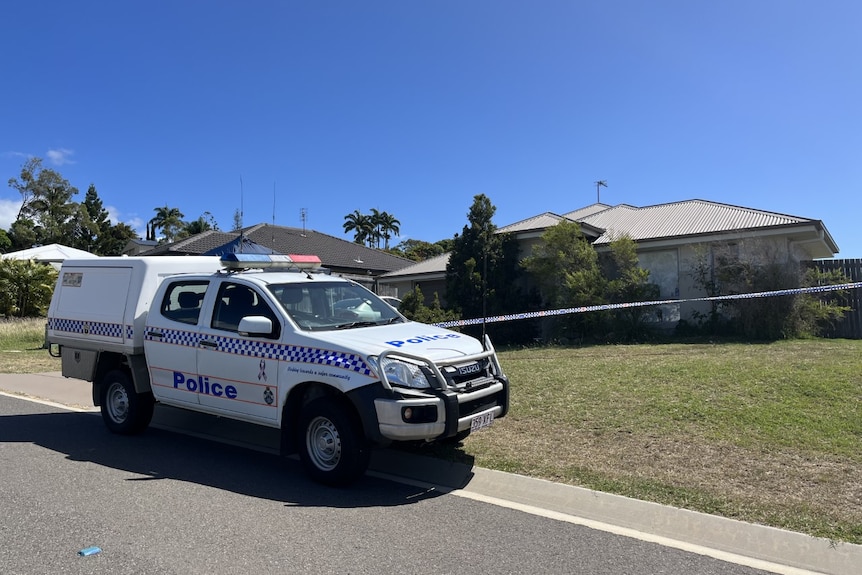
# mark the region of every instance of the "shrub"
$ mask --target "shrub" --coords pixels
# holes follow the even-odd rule
[[[7,317],[40,317],[45,316],[53,293],[53,289],[57,279],[57,272],[52,266],[31,260],[1,259],[0,264],[0,315]]]
[[[442,309],[438,295],[435,291],[430,307],[425,305],[425,299],[419,287],[417,285],[413,291],[405,295],[399,307],[399,311],[408,318],[414,321],[429,324],[439,323],[458,319],[458,315],[453,311]]]

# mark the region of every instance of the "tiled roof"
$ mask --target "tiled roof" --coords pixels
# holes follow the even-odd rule
[[[375,275],[400,269],[414,263],[410,260],[332,236],[310,230],[272,225],[264,223],[242,229],[242,235],[249,240],[283,254],[313,254],[320,258],[324,266],[336,270],[347,270],[355,273],[366,274],[369,270]],[[224,232],[211,230],[173,243],[159,246],[147,252],[143,255],[198,255],[220,247],[238,238],[240,232]]]

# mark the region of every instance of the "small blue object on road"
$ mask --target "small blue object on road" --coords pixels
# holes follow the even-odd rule
[[[95,555],[101,552],[101,548],[96,546],[92,546],[80,550],[78,553],[79,556],[88,556]]]

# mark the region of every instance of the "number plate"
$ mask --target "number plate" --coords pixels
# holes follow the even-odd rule
[[[489,412],[484,414],[473,417],[471,421],[471,432],[475,432],[489,426],[493,423],[494,419],[494,412]]]

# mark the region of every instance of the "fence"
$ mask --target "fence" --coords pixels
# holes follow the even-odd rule
[[[862,339],[862,288],[856,288],[848,291],[846,301],[841,303],[851,308],[842,321],[826,331],[825,336],[835,338]],[[862,281],[862,259],[843,259],[839,260],[824,260],[815,262],[816,266],[822,271],[840,270],[848,278],[854,282]]]

